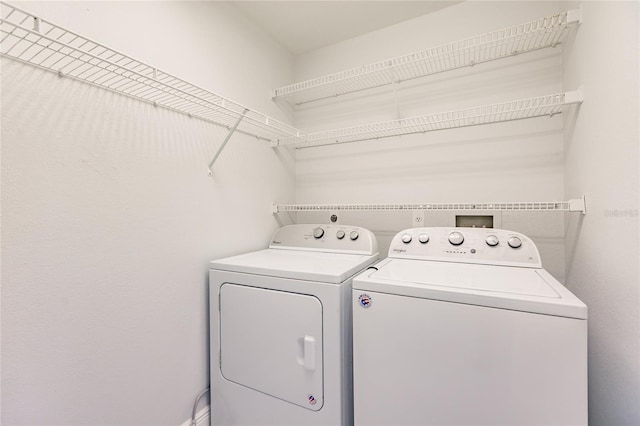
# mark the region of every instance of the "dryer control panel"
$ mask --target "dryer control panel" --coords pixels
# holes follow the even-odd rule
[[[269,248],[276,249],[281,249],[330,252],[335,253],[343,253],[373,255],[378,253],[377,240],[372,232],[364,228],[354,226],[342,225],[307,224],[297,224],[282,227],[274,234],[270,242]]]
[[[392,258],[407,258],[421,260],[432,260],[453,262],[485,264],[541,268],[540,256],[536,246],[530,238],[522,234],[502,229],[426,227],[407,229],[398,233],[391,242],[388,255]]]

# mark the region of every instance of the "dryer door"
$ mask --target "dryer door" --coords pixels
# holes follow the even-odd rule
[[[319,410],[323,404],[323,367],[322,306],[319,300],[312,296],[226,283],[220,288],[220,335],[221,343],[220,366],[222,375],[228,380],[314,411]]]

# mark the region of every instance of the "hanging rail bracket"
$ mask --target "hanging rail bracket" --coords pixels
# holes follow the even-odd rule
[[[242,113],[238,118],[234,125],[229,131],[229,132],[208,166],[208,176],[213,176],[212,168],[214,164],[218,158],[233,134],[248,111],[248,109],[244,109]]]
[[[581,198],[576,199],[572,199],[568,201],[569,205],[569,211],[574,212],[581,212],[584,216],[586,213],[586,202],[584,194]]]
[[[582,5],[581,5],[576,9],[572,9],[567,11],[567,23],[573,23],[577,22],[579,24],[583,23],[582,22]]]
[[[564,97],[564,103],[566,104],[581,103],[584,101],[584,93],[583,86],[581,86],[577,89],[572,91],[565,92]]]

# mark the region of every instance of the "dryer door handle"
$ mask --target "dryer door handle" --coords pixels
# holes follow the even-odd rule
[[[316,368],[316,341],[314,337],[305,335],[303,340],[304,342],[304,360],[303,365],[306,370],[310,371],[314,371]]]

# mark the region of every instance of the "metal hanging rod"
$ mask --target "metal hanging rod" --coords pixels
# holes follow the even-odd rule
[[[272,91],[272,99],[282,99],[297,105],[387,85],[504,58],[549,47],[554,47],[563,42],[573,27],[581,21],[581,9],[574,9],[551,16],[484,34],[367,65],[312,79],[279,88]]]
[[[272,142],[273,146],[290,145],[300,149],[305,148],[376,139],[462,127],[472,126],[517,120],[543,116],[552,116],[562,112],[564,105],[583,102],[583,90],[581,88],[574,91],[506,102],[502,103],[402,119],[357,126],[341,129],[308,133],[304,136],[287,138]]]
[[[243,121],[236,131],[269,141],[284,137],[303,136],[303,132],[289,125],[181,79],[147,64],[9,4],[0,1],[0,54],[37,67],[55,72],[62,77],[68,77],[141,100],[231,129],[241,116]]]
[[[586,214],[585,196],[580,198],[563,201],[537,202],[492,202],[470,203],[403,203],[381,204],[308,204],[280,205],[274,204],[272,210],[273,214],[284,212],[353,211],[404,211],[423,210],[427,211],[432,210],[474,210],[497,211],[554,211],[579,212]]]

